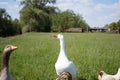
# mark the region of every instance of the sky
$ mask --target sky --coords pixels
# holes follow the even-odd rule
[[[107,24],[114,22],[118,22],[116,21],[120,20],[120,0],[56,0],[56,3],[53,5],[57,7],[62,11],[64,11],[70,9],[68,10],[73,10],[76,14],[80,14],[86,22],[87,23],[89,23],[87,24],[91,26],[89,27],[103,27]],[[21,0],[0,0],[0,8],[5,8],[7,13],[14,19],[16,18],[19,19],[20,15],[19,16],[19,12],[22,7],[21,5],[20,7],[20,1],[23,1]]]

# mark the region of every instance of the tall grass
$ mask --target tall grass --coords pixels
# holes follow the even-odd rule
[[[2,52],[5,45],[10,44],[12,44],[18,46],[18,48],[16,51],[15,50],[11,56],[10,63],[10,71],[15,80],[55,80],[55,79],[57,76],[55,70],[54,65],[57,59],[59,52],[59,40],[52,37],[54,33],[25,33],[27,34],[20,35],[13,37],[4,38],[0,38],[0,57],[1,59],[2,57]],[[102,69],[106,72],[110,74],[115,74],[120,66],[120,35],[116,34],[93,33],[63,33],[63,34],[65,37],[66,47],[66,51],[68,58],[74,62],[78,69],[78,80],[97,80],[97,75],[98,71]],[[2,58],[0,62],[1,64],[2,60]]]

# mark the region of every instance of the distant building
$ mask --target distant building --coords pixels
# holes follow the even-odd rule
[[[83,32],[82,28],[67,28],[69,29],[64,29],[63,32]]]
[[[107,32],[109,30],[107,28],[103,28],[93,27],[95,28],[90,28],[90,32]]]

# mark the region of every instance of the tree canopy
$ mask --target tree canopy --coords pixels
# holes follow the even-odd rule
[[[12,35],[18,34],[21,33],[20,25],[18,24],[18,22],[12,22],[11,16],[6,11],[5,9],[2,8],[0,8],[0,36],[6,37],[6,36],[11,36]],[[17,23],[18,25],[16,25]],[[18,28],[19,28],[19,31]],[[18,26],[19,25],[19,26]]]
[[[116,21],[118,22],[113,22],[109,24],[108,25],[111,30],[113,30],[120,29],[120,20]]]
[[[53,12],[54,12],[54,7],[46,6],[47,3],[55,3],[55,0],[24,0],[26,1],[22,1],[21,4],[24,5],[24,6],[20,12],[20,19],[23,26],[25,26],[26,31],[33,31],[42,32],[40,31],[50,32],[51,30],[51,23],[52,25],[49,14]]]
[[[53,4],[57,1],[55,0],[24,0],[26,1],[22,1],[21,4],[24,5],[24,6],[20,12],[20,19],[21,23],[25,26],[25,30],[28,31],[38,31],[36,32],[45,31],[62,31],[64,29],[72,27],[80,27],[84,29],[85,31],[89,26],[85,21],[81,15],[77,15],[71,10],[69,10],[62,12],[57,8],[53,6],[48,6],[47,4],[51,3]]]
[[[75,14],[72,10],[60,11],[60,9],[56,7],[47,5],[48,4],[55,4],[56,2],[56,0],[22,0],[21,3],[22,6],[23,4],[23,8],[20,11],[20,20],[16,19],[12,20],[11,16],[7,13],[5,9],[0,8],[0,36],[8,36],[17,34],[21,34],[23,32],[32,32],[30,31],[42,32],[59,31],[59,32],[64,30],[65,29],[74,27],[75,28],[81,28],[85,30],[86,30],[90,27],[89,26],[85,21],[81,15]]]
[[[59,12],[56,14],[51,15],[52,19],[52,31],[59,31],[59,32],[64,30],[65,29],[75,27],[73,28],[78,28],[79,27],[84,29],[88,29],[86,28],[89,27],[87,23],[84,21],[82,16],[81,15],[77,15],[71,10],[66,10],[68,11],[60,12]]]
[[[52,3],[53,4],[57,1],[55,0],[23,0],[22,2],[21,0],[21,5],[26,5],[24,6],[32,5],[36,7],[39,7],[44,8],[42,7],[47,5],[45,4]]]
[[[110,29],[113,30],[114,30],[120,33],[120,20],[116,21],[118,22],[113,22],[109,24],[107,24]]]

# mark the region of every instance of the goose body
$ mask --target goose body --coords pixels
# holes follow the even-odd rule
[[[65,47],[64,36],[61,34],[55,34],[54,37],[58,38],[60,41],[60,52],[57,60],[55,64],[55,67],[57,75],[59,75],[64,72],[69,72],[72,76],[72,78],[75,78],[77,75],[77,69],[73,62],[69,60],[67,56],[65,51]]]
[[[3,57],[2,68],[0,74],[0,80],[12,80],[11,73],[10,75],[9,68],[9,62],[10,56],[13,50],[14,51],[16,48],[17,50],[17,47],[12,45],[7,45],[4,49],[3,53]]]
[[[11,74],[10,73],[8,69],[9,68],[3,68],[0,75],[0,80],[12,80]]]

